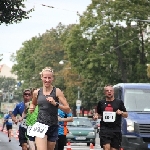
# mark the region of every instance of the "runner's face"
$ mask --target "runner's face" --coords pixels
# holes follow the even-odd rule
[[[114,91],[113,87],[109,86],[107,87],[105,87],[104,92],[106,97],[108,98],[112,98],[114,95]]]
[[[24,100],[25,103],[30,101],[31,97],[32,97],[30,92],[29,91],[25,91],[27,92],[24,92],[23,96]]]
[[[42,81],[43,81],[43,85],[46,87],[50,87],[52,83],[54,78],[53,77],[53,73],[49,71],[44,71],[41,77]]]

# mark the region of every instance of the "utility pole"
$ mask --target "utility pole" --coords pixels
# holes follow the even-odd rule
[[[144,45],[143,32],[142,30],[140,21],[139,20],[140,31],[141,41],[142,49],[141,53],[140,62],[141,64],[145,64],[144,50]]]

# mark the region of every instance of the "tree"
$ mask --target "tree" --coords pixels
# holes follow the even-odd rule
[[[3,23],[7,24],[5,25],[10,24],[17,23],[21,21],[23,19],[29,19],[29,18],[28,14],[34,10],[32,9],[31,9],[27,11],[23,10],[25,9],[25,4],[22,3],[26,0],[1,0],[0,3],[0,26]]]
[[[66,66],[61,66],[59,63],[60,60],[67,59],[67,57],[65,53],[64,52],[63,46],[63,42],[68,35],[69,35],[72,25],[66,26],[59,23],[57,27],[46,31],[44,34],[40,35],[37,37],[32,37],[30,40],[23,42],[22,47],[17,51],[16,56],[12,55],[11,60],[15,63],[12,68],[12,72],[18,76],[18,80],[20,81],[24,80],[23,87],[24,88],[35,87],[33,88],[41,87],[41,81],[39,73],[41,72],[41,70],[47,66],[49,66],[53,68],[55,77],[54,86],[58,87],[62,90],[64,91],[66,97],[69,101],[70,105],[71,104],[77,99],[77,94],[78,78],[78,74],[73,68],[69,70],[65,70]]]
[[[16,63],[17,64],[14,64],[12,68],[12,72],[18,76],[18,80],[21,81],[23,80],[24,82],[23,86],[24,88],[35,87],[39,86],[39,84],[38,80],[40,79],[38,75],[37,77],[36,70],[36,64],[37,56],[35,54],[41,43],[41,37],[39,34],[39,37],[34,37],[29,40],[24,42],[22,48],[19,48],[21,49],[17,51],[16,56],[12,55],[11,58],[12,61]],[[34,81],[38,81],[34,83],[36,84],[32,84],[33,79]]]
[[[131,28],[131,21],[137,18],[143,20],[148,19],[149,11],[150,1],[146,1],[140,0],[136,1],[118,0],[113,1],[109,0],[103,1],[96,0],[92,0],[92,2],[82,16],[80,14],[80,23],[73,27],[70,33],[70,35],[65,42],[65,49],[72,64],[84,78],[84,84],[82,85],[83,93],[83,98],[86,103],[89,103],[97,101],[96,91],[98,87],[103,87],[106,83],[115,84],[119,82],[148,82],[146,74],[146,64],[149,59],[149,53],[150,47],[147,39],[144,41],[142,41],[142,30],[143,32],[149,23],[143,22],[138,23],[137,28]],[[126,26],[121,25],[122,21]]]

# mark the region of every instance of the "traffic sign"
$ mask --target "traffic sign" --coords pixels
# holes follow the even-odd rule
[[[80,109],[76,109],[76,112],[79,113],[80,113]]]
[[[76,100],[76,106],[81,106],[81,100]]]
[[[80,109],[80,106],[75,107],[78,109]]]

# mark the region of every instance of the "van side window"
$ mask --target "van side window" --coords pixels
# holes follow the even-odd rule
[[[119,87],[115,87],[114,90],[114,97],[118,99],[121,99],[121,88]]]

